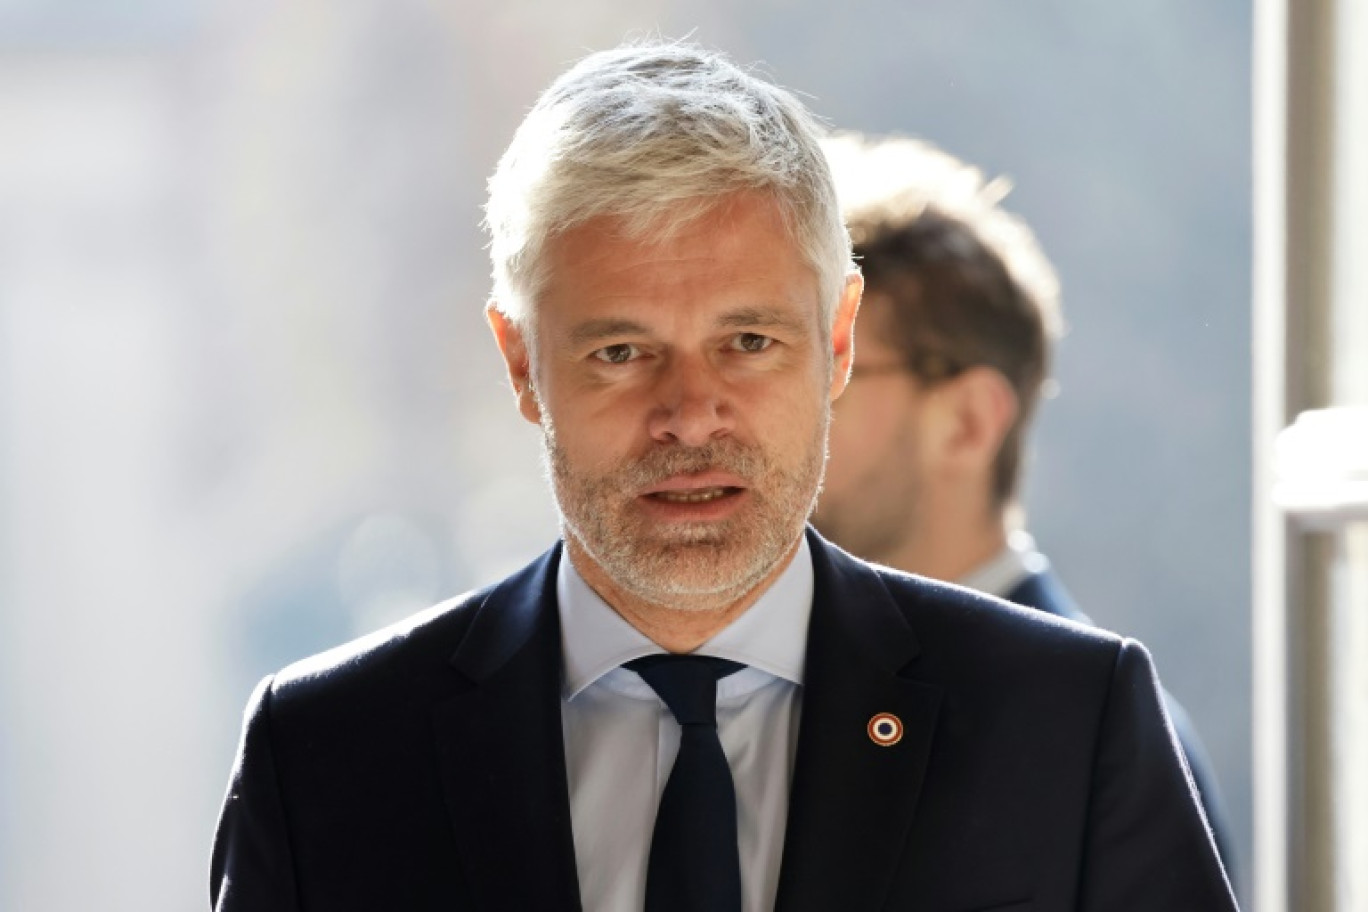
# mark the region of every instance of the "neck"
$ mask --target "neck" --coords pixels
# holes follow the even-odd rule
[[[883,555],[872,556],[874,560],[904,571],[945,581],[955,581],[961,579],[999,554],[1007,545],[1008,522],[1006,511],[982,501],[972,504],[956,498],[942,498],[928,492],[926,507],[917,517],[915,526]]]
[[[735,592],[709,593],[696,599],[682,598],[677,602],[668,605],[648,600],[618,585],[588,553],[571,534],[565,535],[565,548],[576,570],[585,581],[608,605],[637,630],[670,653],[691,653],[727,627],[753,605],[790,565],[801,543],[801,536],[762,580],[747,589]]]

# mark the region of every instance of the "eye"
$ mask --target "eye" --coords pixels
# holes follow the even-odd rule
[[[736,335],[732,342],[732,346],[735,350],[752,353],[763,351],[773,343],[773,338],[756,333],[746,332]]]
[[[638,357],[639,352],[635,345],[624,343],[619,343],[604,347],[593,352],[593,357],[603,362],[613,364],[620,364],[628,362]]]

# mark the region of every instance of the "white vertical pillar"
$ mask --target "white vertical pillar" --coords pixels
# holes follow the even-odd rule
[[[1331,585],[1333,614],[1332,686],[1332,746],[1336,812],[1334,835],[1336,858],[1335,909],[1343,911],[1368,909],[1368,522],[1357,522],[1338,533]]]
[[[1255,126],[1254,552],[1255,556],[1255,904],[1258,912],[1347,912],[1368,909],[1368,245],[1368,57],[1368,8],[1359,0],[1260,0],[1256,3]]]
[[[1368,406],[1368,4],[1360,0],[1336,0],[1333,30],[1335,43],[1333,151],[1334,167],[1332,206],[1333,238],[1332,287],[1332,361],[1329,368],[1333,399],[1336,404]]]
[[[1254,847],[1252,887],[1258,912],[1287,912],[1290,893],[1289,835],[1291,822],[1289,784],[1292,772],[1287,747],[1290,741],[1290,658],[1287,647],[1287,539],[1284,518],[1271,497],[1276,479],[1273,460],[1276,436],[1287,423],[1287,226],[1286,197],[1288,96],[1288,0],[1256,0],[1254,21],[1253,124],[1253,346],[1252,407],[1253,447],[1252,561],[1253,791]]]
[[[1338,405],[1358,407],[1345,422],[1341,472],[1343,490],[1337,500],[1339,519],[1330,586],[1335,649],[1332,659],[1332,749],[1334,776],[1337,910],[1368,910],[1368,54],[1368,5],[1360,0],[1338,0],[1335,11],[1334,161],[1332,300],[1332,358],[1329,367],[1332,400]]]

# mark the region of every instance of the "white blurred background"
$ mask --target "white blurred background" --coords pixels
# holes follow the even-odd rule
[[[953,4],[894,0],[703,0],[432,2],[421,0],[0,0],[0,911],[203,909],[207,903],[207,854],[248,691],[262,673],[512,570],[554,540],[555,518],[540,476],[535,433],[516,416],[481,317],[489,271],[478,226],[485,178],[538,89],[581,54],[649,31],[695,39],[765,68],[839,127],[918,134],[1018,185],[1008,203],[1034,226],[1061,273],[1070,332],[1058,354],[1059,397],[1044,407],[1034,441],[1029,498],[1033,530],[1085,610],[1104,625],[1143,639],[1208,742],[1225,792],[1245,880],[1249,853],[1249,237],[1249,6],[1241,1],[968,0]]]

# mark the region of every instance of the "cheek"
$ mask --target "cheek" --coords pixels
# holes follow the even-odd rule
[[[781,450],[778,455],[783,459],[792,459],[809,450],[817,428],[829,410],[829,402],[823,397],[814,396],[808,387],[797,389],[798,384],[789,384],[779,390],[770,387],[764,394],[736,400],[737,421],[735,433],[749,443],[756,443]]]
[[[549,396],[542,404],[559,448],[576,472],[600,474],[620,466],[625,459],[638,455],[649,440],[638,414],[619,403],[606,402],[594,396]]]
[[[854,416],[837,410],[834,414],[829,434],[829,459],[826,471],[826,485],[829,490],[840,490],[851,477],[859,474],[868,448],[863,446],[859,431],[859,423]]]
[[[841,477],[857,474],[868,466],[879,462],[903,428],[907,417],[886,406],[864,398],[850,403],[842,402],[833,412],[830,439],[830,461],[829,472]]]
[[[837,449],[844,456],[852,456],[869,449],[869,445],[879,436],[882,423],[878,409],[872,407],[871,403],[864,399],[850,402],[841,401],[833,411],[831,434],[833,461],[837,456]]]

